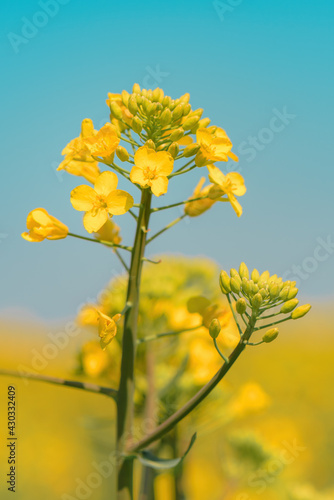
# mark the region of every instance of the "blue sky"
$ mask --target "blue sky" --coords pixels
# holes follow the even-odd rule
[[[82,118],[90,117],[98,128],[108,120],[107,93],[131,89],[134,82],[146,86],[160,86],[173,98],[190,91],[192,107],[202,107],[213,123],[226,129],[240,158],[239,165],[218,164],[224,171],[238,169],[244,177],[249,191],[241,200],[245,214],[238,220],[229,205],[215,206],[210,212],[176,227],[152,244],[150,253],[181,252],[190,255],[207,255],[228,270],[244,260],[251,266],[299,278],[302,296],[323,299],[333,295],[334,262],[333,195],[332,141],[333,73],[332,61],[334,4],[329,0],[318,3],[307,0],[303,2],[252,0],[217,2],[135,2],[117,3],[106,1],[53,0],[49,2],[22,1],[1,3],[2,117],[2,162],[0,242],[1,282],[1,307],[25,309],[42,318],[59,318],[72,315],[81,303],[97,296],[99,290],[121,269],[116,259],[107,249],[73,240],[28,244],[19,235],[25,228],[26,215],[33,208],[41,206],[70,226],[72,232],[83,233],[81,214],[73,210],[69,201],[69,193],[82,180],[55,172],[64,144],[78,134]],[[188,197],[205,169],[194,171],[171,186],[163,202],[176,202]],[[124,241],[131,244],[133,228],[129,215],[115,219],[121,225]],[[162,213],[154,217],[152,230],[180,215],[177,208],[174,213]]]

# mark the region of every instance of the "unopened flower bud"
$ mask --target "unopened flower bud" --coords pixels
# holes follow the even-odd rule
[[[276,299],[279,295],[280,291],[279,286],[276,284],[271,284],[269,287],[269,292],[271,300],[272,300]]]
[[[232,277],[234,278],[231,278],[230,283],[231,289],[234,293],[239,294],[241,289],[241,279],[236,277]]]
[[[183,116],[187,116],[191,111],[191,105],[189,103],[185,103],[187,104],[184,104],[183,111]]]
[[[130,112],[134,115],[136,115],[138,110],[138,106],[136,97],[133,95],[129,97],[128,104],[128,108]]]
[[[248,279],[245,277],[243,277],[242,280],[242,289],[246,295],[248,295],[250,294],[252,289]]]
[[[135,116],[132,120],[131,125],[134,132],[138,134],[141,132],[142,128],[142,123],[141,119],[137,116]]]
[[[173,142],[168,148],[168,151],[174,159],[178,155],[179,151],[179,146],[177,142]]]
[[[212,320],[209,327],[209,333],[212,338],[215,339],[218,337],[221,330],[221,326],[219,320],[215,318],[215,319]]]
[[[241,315],[245,313],[247,308],[247,304],[245,299],[243,298],[239,298],[236,303],[236,311]]]
[[[185,103],[185,104],[189,102],[190,98],[190,94],[188,93],[186,93],[179,98],[180,102]]]
[[[139,85],[140,84],[135,83],[133,86],[132,90],[134,94],[135,93],[139,94],[141,93],[141,89]]]
[[[241,280],[241,278],[237,270],[233,268],[231,268],[230,272],[230,276],[233,277],[238,276]]]
[[[298,288],[294,287],[291,287],[288,294],[287,298],[290,299],[295,298],[298,293]]]
[[[109,105],[111,114],[113,117],[119,120],[122,120],[123,116],[123,115],[122,111],[120,107],[115,101],[111,101]]]
[[[212,121],[208,118],[205,118],[201,119],[198,123],[199,128],[204,128],[208,127],[208,126],[211,122]]]
[[[306,304],[297,308],[292,312],[291,317],[293,319],[298,319],[304,316],[308,313],[311,308],[311,306],[310,304]]]
[[[171,122],[172,118],[172,113],[169,108],[165,108],[163,112],[161,114],[160,118],[160,122],[162,126],[163,127],[167,125]]]
[[[173,131],[169,137],[171,141],[176,141],[182,138],[184,134],[184,129],[181,127]]]
[[[199,119],[199,117],[197,116],[190,116],[192,117],[188,117],[182,125],[182,126],[184,129],[185,130],[190,130],[198,123]]]
[[[168,107],[169,108],[171,102],[171,98],[169,96],[165,96],[162,101],[162,105],[165,107]]]
[[[279,298],[284,301],[287,300],[290,289],[290,287],[289,286],[285,286],[281,291],[279,295]]]
[[[262,295],[260,293],[256,293],[253,297],[251,302],[254,309],[259,309],[263,301]]]
[[[275,340],[277,337],[279,333],[279,332],[278,328],[272,328],[266,332],[262,338],[262,341],[266,343],[269,343]]]
[[[148,89],[146,95],[147,99],[151,101],[152,103],[153,93],[152,89]]]
[[[152,98],[153,102],[162,102],[164,95],[164,94],[162,90],[163,89],[157,88],[153,90]]]
[[[196,143],[194,143],[189,145],[184,149],[183,154],[184,157],[189,157],[193,156],[197,153],[200,148],[200,145]]]
[[[182,117],[183,113],[183,109],[184,105],[182,104],[178,104],[173,111],[173,121],[177,121],[178,120]]]
[[[265,288],[261,288],[260,287],[259,292],[262,296],[264,300],[267,296],[267,292]]]
[[[227,273],[223,270],[222,270],[220,274],[220,286],[224,294],[229,293],[231,292],[230,279],[230,278]]]
[[[259,277],[260,277],[259,273],[257,269],[254,269],[251,274],[251,279],[255,282],[253,283],[257,283],[259,281]]]
[[[247,278],[247,281],[249,278],[249,272],[247,267],[245,263],[243,262],[242,262],[239,267],[239,273],[241,278]]]
[[[127,150],[122,146],[118,146],[116,149],[116,154],[119,159],[123,162],[128,161],[129,159],[129,154]]]
[[[155,143],[150,139],[145,142],[145,146],[146,146],[151,149],[154,149],[155,151]]]
[[[202,115],[204,110],[201,108],[199,108],[195,110],[190,113],[191,116],[198,116],[199,118],[200,119]]]
[[[283,304],[280,310],[281,313],[285,314],[290,312],[294,310],[292,309],[295,309],[299,302],[299,300],[297,299],[292,299],[290,300],[289,300]]]
[[[130,95],[126,90],[123,90],[121,94],[123,104],[127,107],[128,106],[128,102]]]

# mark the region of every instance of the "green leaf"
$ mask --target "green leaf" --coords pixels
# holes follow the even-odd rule
[[[177,467],[183,461],[195,442],[197,435],[196,432],[192,437],[189,445],[185,453],[181,458],[169,459],[161,459],[157,457],[151,452],[148,450],[144,450],[138,453],[137,457],[142,464],[148,467],[158,470],[164,470]]]

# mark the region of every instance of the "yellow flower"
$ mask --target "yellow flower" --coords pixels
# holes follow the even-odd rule
[[[107,98],[106,103],[110,108],[110,103],[114,102],[120,107],[123,115],[123,120],[126,124],[130,126],[132,121],[133,115],[126,107],[123,103],[121,94],[117,93],[108,93],[108,100]],[[124,128],[125,128],[122,123],[120,123],[117,119],[113,119],[112,121],[115,126],[119,128],[122,132]]]
[[[143,187],[150,187],[153,194],[158,197],[159,196],[166,193],[168,188],[168,176],[172,171],[174,162],[172,156],[166,151],[155,152],[153,149],[143,146],[136,151],[134,158],[135,166],[133,166],[130,174],[130,178],[133,183],[136,183]]]
[[[209,198],[204,198],[204,199],[191,202],[187,202],[185,205],[185,210],[184,210],[187,215],[191,217],[195,217],[200,215],[206,211],[211,208],[211,206],[217,201]],[[194,191],[190,199],[208,196],[210,190],[212,186],[210,185],[202,189],[202,187],[205,182],[205,177],[202,177],[199,182]]]
[[[239,218],[242,213],[242,207],[234,196],[242,196],[245,194],[246,190],[243,177],[239,173],[233,172],[229,173],[225,176],[217,167],[208,165],[209,175],[209,180],[215,184],[210,190],[209,197],[218,201],[225,201],[224,198],[221,198],[222,195],[227,195],[228,199],[236,213]]]
[[[79,312],[76,320],[79,325],[86,326],[97,326],[99,322],[99,313],[101,310],[99,307],[93,304],[87,304],[83,306]]]
[[[195,162],[197,166],[203,166],[214,162],[215,161],[228,161],[228,157],[232,158],[233,160],[238,161],[238,157],[231,151],[232,147],[232,143],[223,129],[216,127],[210,127],[206,128],[199,128],[196,133],[197,142],[200,146],[200,150],[195,157]]]
[[[65,159],[60,164],[57,170],[64,170],[73,175],[81,176],[93,184],[100,173],[97,161],[93,159],[85,143],[85,138],[94,137],[97,132],[94,128],[92,120],[88,119],[83,119],[81,127],[81,132],[80,136],[74,139],[63,149],[62,154],[65,155]]]
[[[120,141],[115,126],[110,123],[106,123],[94,136],[87,137],[84,141],[85,145],[89,151],[92,156],[97,157],[101,157],[104,163],[111,163],[114,157],[114,153]]]
[[[28,232],[22,233],[22,237],[26,240],[32,242],[39,242],[45,239],[53,240],[65,238],[68,234],[68,227],[64,224],[54,217],[48,214],[46,210],[42,208],[37,208],[30,212],[27,217],[27,226]]]
[[[94,235],[97,239],[104,241],[108,241],[108,242],[116,244],[120,244],[122,240],[121,236],[119,235],[120,231],[120,227],[111,220],[109,218],[107,221]]]
[[[116,189],[118,181],[116,174],[112,172],[103,172],[97,179],[93,188],[86,185],[77,186],[71,193],[71,202],[74,208],[79,211],[86,211],[83,221],[85,229],[90,233],[97,232],[106,222],[109,216],[125,214],[133,205],[134,201],[131,195],[124,191]]]
[[[117,322],[121,319],[121,314],[116,314],[111,318],[105,314],[99,311],[99,324],[98,328],[101,346],[104,351],[107,346],[117,334]]]

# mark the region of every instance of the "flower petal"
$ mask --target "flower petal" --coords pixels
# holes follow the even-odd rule
[[[92,209],[97,199],[97,195],[93,188],[89,186],[85,185],[81,185],[71,191],[71,201],[73,208],[79,211],[88,211]]]
[[[213,165],[208,165],[207,167],[209,171],[209,175],[208,176],[211,182],[220,186],[222,186],[224,183],[226,179],[225,180],[225,176],[219,169],[219,168]]]
[[[168,188],[168,178],[165,176],[160,176],[152,181],[151,189],[153,194],[158,197],[161,195],[166,193]]]
[[[111,191],[112,191],[116,190],[118,182],[118,179],[116,174],[112,172],[106,171],[101,174],[97,179],[94,186],[95,192],[102,196],[103,196],[107,197]]]
[[[156,169],[157,174],[159,175],[166,176],[170,174],[172,172],[174,163],[173,157],[167,152],[165,151],[162,151],[155,153],[154,158],[152,154],[152,159],[154,162]]]
[[[108,213],[107,209],[103,208],[99,208],[97,209],[91,210],[89,211],[84,215],[83,222],[85,229],[90,233],[97,232],[105,223],[108,219]]]
[[[227,193],[228,198],[232,206],[238,217],[240,217],[242,214],[242,208],[240,204],[235,197],[235,196],[229,193]]]
[[[212,143],[213,139],[213,137],[211,133],[206,129],[205,128],[201,128],[197,130],[196,135],[197,142],[202,146],[208,146]]]
[[[137,166],[133,166],[130,173],[130,178],[131,182],[138,184],[142,186],[146,186],[147,184],[147,180],[144,176],[143,171],[143,169]]]
[[[138,148],[134,156],[134,161],[136,166],[140,168],[146,168],[149,164],[149,155],[150,155],[156,152],[152,149],[151,149],[146,146],[141,146],[143,147]]]
[[[246,192],[246,187],[244,182],[244,178],[239,173],[235,172],[229,172],[226,177],[231,181],[233,186],[232,189],[233,194],[237,196],[243,196]]]
[[[26,240],[30,242],[40,242],[44,240],[45,238],[44,236],[36,234],[34,231],[30,231],[29,233],[27,232],[22,233],[21,236]]]
[[[134,203],[133,197],[125,191],[121,190],[115,190],[110,193],[106,200],[108,208],[109,214],[114,215],[121,215],[125,213],[130,209],[131,209]]]

